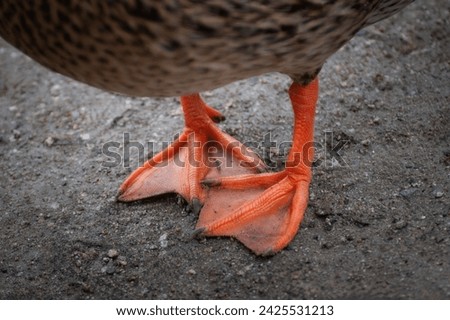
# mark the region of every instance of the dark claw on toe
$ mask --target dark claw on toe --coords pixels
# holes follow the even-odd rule
[[[195,198],[192,201],[191,206],[193,213],[197,215],[199,214],[201,209],[203,206],[199,199]]]
[[[203,236],[203,234],[206,229],[207,228],[198,228],[194,230],[191,235],[193,239],[195,238],[199,238]]]
[[[118,202],[122,201],[120,199],[122,195],[124,192],[121,190],[119,190],[116,195],[115,197],[116,201],[120,201]]]
[[[201,181],[201,184],[207,187],[213,187],[220,186],[220,180],[214,179],[206,179]]]
[[[226,119],[225,116],[217,116],[212,118],[213,122],[218,123],[219,123],[225,120]]]
[[[121,202],[128,202],[124,200],[122,198],[122,195],[126,192],[122,190],[119,190],[117,193],[115,199],[116,197],[116,201]]]

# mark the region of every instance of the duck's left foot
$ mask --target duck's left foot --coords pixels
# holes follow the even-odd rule
[[[304,215],[308,200],[308,190],[311,177],[311,167],[314,155],[313,137],[315,108],[318,94],[318,79],[305,86],[294,83],[289,90],[295,116],[293,139],[293,144],[287,159],[286,167],[283,171],[275,173],[250,174],[228,177],[208,177],[203,181],[204,185],[210,188],[205,205],[201,211],[197,227],[197,234],[208,236],[232,236],[236,238],[257,254],[264,255],[271,255],[281,250],[289,244],[296,234]]]
[[[223,116],[219,112],[205,104],[198,94],[180,97],[184,113],[186,125],[184,131],[170,146],[159,153],[133,172],[120,187],[117,200],[127,202],[137,200],[167,193],[178,193],[189,203],[194,212],[198,213],[203,205],[206,194],[200,183],[208,173],[217,175],[219,170],[227,174],[255,173],[264,170],[265,166],[256,154],[235,139],[223,132],[213,122],[222,120]]]

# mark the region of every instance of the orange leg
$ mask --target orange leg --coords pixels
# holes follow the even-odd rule
[[[264,170],[264,165],[257,155],[245,147],[235,139],[221,131],[213,122],[223,120],[221,113],[205,104],[198,94],[180,97],[185,117],[185,128],[182,134],[166,149],[162,151],[149,160],[141,167],[137,169],[124,181],[119,190],[118,200],[127,202],[150,197],[166,193],[179,193],[191,204],[194,211],[198,213],[204,202],[206,194],[200,183],[210,171],[217,172],[220,167],[217,162],[224,161],[239,164],[233,167],[240,169],[225,171],[232,174],[256,172]]]
[[[210,189],[198,221],[196,234],[208,236],[234,236],[257,254],[266,255],[275,253],[286,247],[296,234],[307,206],[311,173],[311,166],[314,155],[313,141],[315,108],[318,96],[318,78],[305,86],[293,82],[289,90],[289,94],[293,107],[295,119],[293,137],[293,144],[287,159],[286,167],[283,171],[275,173],[251,174],[223,177],[207,177],[202,183]]]

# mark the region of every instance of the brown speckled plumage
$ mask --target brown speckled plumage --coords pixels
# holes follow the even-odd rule
[[[306,0],[251,1],[237,0],[164,0],[160,1],[140,0],[97,1],[91,0],[41,0],[29,1],[1,0],[0,5],[0,36],[48,68],[78,80],[103,89],[138,96],[173,96],[212,89],[234,81],[269,72],[278,71],[289,75],[298,82],[307,83],[316,75],[327,58],[337,50],[361,28],[391,15],[413,0]]]

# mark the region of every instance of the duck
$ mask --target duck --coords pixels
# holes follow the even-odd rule
[[[0,2],[0,37],[48,69],[97,88],[134,97],[168,97],[179,96],[185,122],[185,129],[170,145],[137,168],[121,185],[117,197],[119,201],[128,202],[168,193],[178,193],[188,202],[193,212],[199,216],[193,235],[197,237],[229,236],[237,239],[257,255],[273,255],[286,248],[298,232],[308,204],[314,154],[314,122],[319,91],[319,73],[325,62],[361,29],[393,15],[414,0],[258,0],[254,1],[240,0],[115,0],[105,1],[83,0],[42,0],[26,1],[4,0]],[[281,171],[269,172],[264,162],[256,153],[218,127],[217,122],[225,120],[222,113],[208,105],[199,94],[244,79],[271,72],[286,74],[292,81],[288,92],[294,116],[291,148]]]

